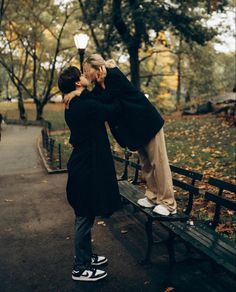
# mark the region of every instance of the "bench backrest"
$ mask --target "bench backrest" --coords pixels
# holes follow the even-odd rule
[[[233,201],[223,197],[224,193],[224,191],[228,191],[235,194],[236,196],[236,185],[217,179],[210,177],[208,181],[208,185],[214,186],[218,189],[218,193],[216,194],[207,191],[205,194],[205,199],[214,203],[215,203],[215,211],[214,216],[211,227],[214,229],[216,228],[220,221],[221,209],[222,207],[226,208],[230,210],[236,211],[236,201]]]
[[[185,191],[187,191],[189,196],[187,205],[184,212],[188,215],[190,214],[192,209],[194,196],[199,194],[199,189],[194,185],[196,181],[200,181],[202,179],[203,175],[199,173],[193,171],[180,168],[173,165],[170,165],[170,166],[172,173],[176,173],[181,175],[185,177],[186,178],[190,178],[192,183],[188,183],[173,177],[173,185],[176,187],[180,188]],[[132,182],[134,184],[138,184],[139,171],[141,170],[141,166],[139,163],[139,159],[137,159],[137,162],[130,161],[129,159],[132,154],[128,151],[126,149],[125,154],[125,158],[122,158],[115,154],[113,154],[113,158],[124,165],[123,175],[121,176],[120,180],[127,180],[128,178],[128,167],[134,168],[135,170],[134,176]]]
[[[179,179],[173,177],[173,185],[182,189],[189,192],[188,193],[189,197],[187,206],[185,212],[185,213],[189,215],[191,213],[193,205],[193,201],[194,197],[195,196],[199,194],[199,188],[196,187],[195,184],[196,181],[201,181],[203,176],[203,174],[190,170],[183,169],[173,165],[170,165],[170,168],[172,172],[172,174],[179,174],[183,176],[185,178],[187,178],[191,179],[191,184],[185,182]]]

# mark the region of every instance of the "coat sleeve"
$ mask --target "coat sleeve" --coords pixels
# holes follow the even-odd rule
[[[90,93],[91,97],[96,100],[98,100],[104,103],[109,103],[113,102],[113,100],[112,96],[97,83],[96,83],[93,89]]]
[[[110,104],[105,104],[97,100],[91,99],[82,100],[79,100],[73,107],[73,113],[77,120],[88,120],[103,121],[103,122],[107,121],[111,121],[115,120],[120,116],[121,112],[121,106],[119,102],[117,100]]]
[[[121,100],[125,97],[128,98],[126,97],[132,96],[135,92],[137,95],[137,91],[135,88],[132,84],[121,71],[117,68],[116,68],[112,70],[109,70],[108,74],[107,79],[105,79],[106,92],[107,96],[111,99],[117,99]]]

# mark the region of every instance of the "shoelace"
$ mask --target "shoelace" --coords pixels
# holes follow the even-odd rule
[[[92,277],[96,275],[96,273],[97,269],[95,267],[90,266],[85,270],[87,270],[92,272]]]
[[[98,255],[96,254],[92,254],[91,259],[95,262],[97,262],[98,259]]]

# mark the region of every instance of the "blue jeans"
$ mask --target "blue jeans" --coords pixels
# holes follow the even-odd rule
[[[74,269],[75,270],[80,270],[84,269],[90,265],[91,263],[92,250],[91,239],[91,229],[94,223],[95,217],[84,217],[76,216],[75,221],[75,237],[74,242],[75,248]]]

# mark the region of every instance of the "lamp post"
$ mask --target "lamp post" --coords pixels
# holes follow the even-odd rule
[[[83,33],[77,33],[75,34],[74,35],[74,39],[75,45],[78,50],[78,51],[80,58],[80,67],[82,73],[83,71],[83,63],[85,50],[87,46],[89,38],[89,36],[87,34]]]

